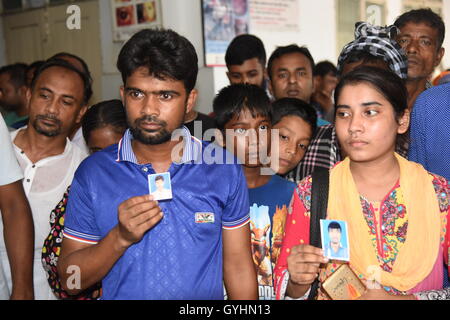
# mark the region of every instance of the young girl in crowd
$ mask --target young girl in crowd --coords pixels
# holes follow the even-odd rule
[[[107,100],[92,106],[86,113],[82,121],[82,126],[83,136],[89,149],[91,154],[109,146],[118,143],[123,135],[127,127],[126,116],[121,100]],[[51,230],[49,235],[45,240],[42,253],[42,260],[43,266],[48,274],[48,282],[54,293],[58,297],[62,299],[69,298],[68,294],[61,288],[60,282],[57,270],[57,263],[60,252],[60,248],[62,239],[62,232],[64,228],[64,220],[65,210],[68,199],[69,187],[60,202],[51,213],[50,218]],[[73,299],[97,299],[100,295],[100,283],[83,292],[80,296],[69,297]]]
[[[330,173],[327,219],[347,221],[350,252],[350,267],[361,280],[376,280],[380,286],[368,286],[360,299],[425,299],[437,295],[433,290],[441,290],[438,294],[441,298],[448,298],[448,291],[442,290],[444,262],[448,265],[449,236],[448,215],[450,210],[448,181],[443,178],[428,172],[420,165],[406,160],[394,152],[397,135],[407,131],[409,123],[409,114],[407,108],[407,92],[401,79],[391,72],[371,67],[362,67],[344,76],[335,91],[336,111],[336,130],[339,142],[347,155],[346,159],[333,167]],[[287,218],[282,248],[275,271],[275,287],[277,298],[307,299],[313,280],[318,277],[321,284],[339,268],[342,262],[325,258],[322,249],[308,245],[309,241],[311,195],[311,176],[300,182],[294,193],[291,210]],[[316,299],[330,299],[324,290],[320,287]]]

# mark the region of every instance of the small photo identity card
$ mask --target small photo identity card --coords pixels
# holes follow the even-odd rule
[[[324,250],[324,254],[328,259],[333,260],[350,261],[350,254],[349,245],[348,230],[347,221],[331,220],[320,220],[321,232],[322,249]]]
[[[171,181],[169,171],[164,173],[160,173],[148,175],[149,194],[152,195],[154,200],[163,200],[172,199],[172,192]]]

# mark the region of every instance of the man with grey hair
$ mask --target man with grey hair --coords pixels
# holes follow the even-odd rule
[[[417,98],[422,92],[431,87],[429,80],[434,70],[440,63],[444,55],[445,50],[442,46],[445,36],[445,25],[441,17],[430,9],[418,9],[409,11],[398,17],[394,24],[400,31],[396,38],[397,41],[404,50],[408,59],[408,75],[406,85],[408,92],[408,107],[411,111]]]

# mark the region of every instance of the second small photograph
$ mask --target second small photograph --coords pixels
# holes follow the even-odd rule
[[[322,248],[324,251],[325,256],[331,260],[335,260],[350,261],[350,252],[349,243],[347,221],[331,220],[320,220],[321,232]]]

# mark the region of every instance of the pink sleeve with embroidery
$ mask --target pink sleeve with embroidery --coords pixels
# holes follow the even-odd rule
[[[291,248],[300,244],[309,244],[309,228],[310,224],[309,203],[304,204],[300,196],[308,202],[310,196],[311,178],[305,178],[297,187],[294,192],[286,222],[285,229],[285,233],[283,239],[281,251],[275,269],[275,277],[274,282],[276,298],[277,300],[284,299],[284,296],[288,279],[288,272],[287,259],[290,253]]]
[[[443,228],[441,231],[441,242],[443,246],[444,261],[450,271],[449,255],[450,247],[450,223],[449,219],[450,215],[450,189],[448,181],[444,178],[438,175],[433,174],[429,173],[433,178],[433,185],[437,196],[441,214],[441,220],[443,223]]]
[[[447,185],[443,188],[446,190],[445,194],[441,194],[443,202],[446,203],[447,207],[447,211],[446,218],[447,222],[445,230],[444,254],[444,260],[447,266],[450,275],[450,187],[447,180],[445,180],[445,181]],[[445,195],[446,197],[446,200],[444,200]]]
[[[448,181],[444,178],[437,175],[431,174],[433,177],[433,184],[437,195],[441,213],[441,217],[443,222],[443,229],[441,233],[444,259],[444,261],[448,268],[450,274],[450,207],[450,189]],[[445,288],[440,290],[433,290],[414,293],[417,299],[422,300],[450,300],[450,288]]]
[[[449,278],[450,276],[450,189],[447,183],[447,194],[446,192],[447,200],[447,206],[446,219],[447,221],[445,229],[445,238],[443,246],[444,246],[443,250],[444,254],[444,261],[447,266],[448,270]]]

